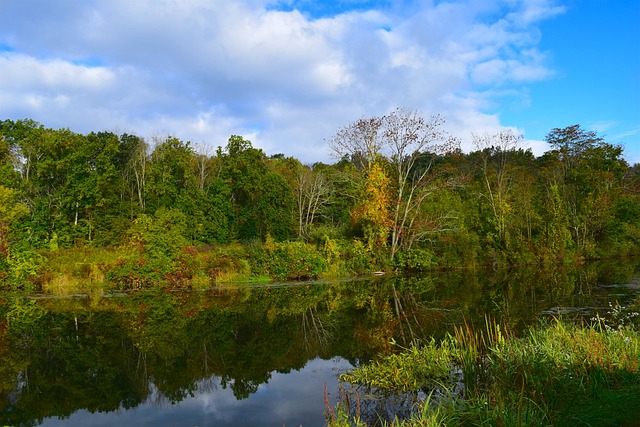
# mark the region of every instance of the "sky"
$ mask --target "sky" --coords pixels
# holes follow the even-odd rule
[[[326,144],[338,129],[359,119],[384,115],[397,108],[417,110],[426,117],[440,113],[446,120],[444,129],[461,139],[464,151],[472,150],[472,135],[512,129],[524,136],[524,146],[538,155],[549,149],[543,139],[553,129],[579,124],[585,129],[595,131],[609,143],[623,145],[627,161],[640,164],[640,1],[632,0],[201,0],[0,0],[0,120],[30,118],[52,129],[67,128],[80,133],[104,131],[136,134],[152,142],[172,135],[202,150],[225,145],[230,135],[241,135],[269,155],[281,153],[307,163],[335,161]]]

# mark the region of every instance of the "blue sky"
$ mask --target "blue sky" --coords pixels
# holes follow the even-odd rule
[[[563,127],[578,123],[584,127],[596,131],[611,143],[623,143],[630,157],[640,162],[640,42],[640,2],[630,0],[613,2],[598,0],[584,0],[567,3],[567,12],[542,24],[540,49],[549,53],[548,66],[556,73],[553,78],[530,86],[532,102],[526,109],[503,108],[501,116],[504,121],[527,130],[527,136],[543,139],[550,127]]]
[[[472,134],[512,128],[525,136],[525,145],[539,155],[547,149],[544,138],[551,129],[576,124],[597,132],[609,142],[624,145],[627,160],[640,163],[640,2],[633,0],[345,0],[333,1],[285,0],[0,0],[0,119],[31,118],[51,128],[65,127],[83,133],[102,130],[135,133],[152,141],[172,135],[201,147],[224,146],[230,134],[242,135],[270,154],[283,153],[307,162],[332,161],[326,142],[338,128],[362,117],[382,115],[398,107],[417,109],[425,115],[443,114],[447,130],[462,139],[464,149],[471,149]]]

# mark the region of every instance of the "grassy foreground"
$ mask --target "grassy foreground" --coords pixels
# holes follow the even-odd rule
[[[596,317],[590,325],[575,325],[559,320],[532,329],[523,337],[517,338],[507,333],[497,324],[488,320],[485,329],[480,332],[468,326],[456,330],[454,335],[439,343],[433,341],[425,345],[411,347],[396,355],[387,356],[342,375],[341,380],[359,387],[343,394],[341,401],[334,407],[327,406],[326,415],[329,426],[358,426],[379,425],[412,426],[636,426],[640,421],[640,334],[634,323],[639,313],[614,308],[609,319]],[[378,414],[366,413],[361,396],[383,392],[412,394],[418,399],[414,410],[408,418],[386,420]]]

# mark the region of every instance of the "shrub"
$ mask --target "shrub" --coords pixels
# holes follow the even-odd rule
[[[437,267],[437,261],[435,255],[430,251],[423,249],[410,249],[409,251],[397,253],[396,266],[397,267],[404,270],[417,271],[426,271]]]
[[[159,209],[153,217],[144,214],[137,218],[130,229],[127,233],[127,245],[136,248],[142,252],[151,260],[160,260],[174,257],[178,255],[181,249],[189,245],[189,241],[185,238],[186,228],[186,216],[181,211],[170,209]]]
[[[208,276],[218,282],[226,282],[241,279],[245,279],[251,276],[252,270],[247,259],[249,255],[245,247],[237,243],[234,243],[212,251],[208,255],[208,261],[206,267]]]
[[[323,245],[326,239],[335,240],[339,240],[343,238],[346,234],[346,230],[342,227],[337,226],[330,224],[321,224],[315,225],[310,226],[308,233],[307,241],[318,246]]]
[[[186,266],[186,259],[183,254],[183,248],[188,247],[188,241],[185,237],[186,227],[186,217],[181,211],[170,209],[160,209],[152,216],[143,214],[135,220],[131,228],[127,233],[127,241],[123,249],[127,252],[126,256],[119,259],[106,269],[105,279],[115,284],[122,289],[131,289],[169,284],[182,286],[194,275]]]
[[[31,292],[39,289],[41,283],[38,282],[40,272],[47,259],[33,250],[18,248],[10,248],[6,261],[7,272],[4,281],[10,285],[12,289],[20,289]]]
[[[124,290],[146,288],[161,284],[165,282],[165,276],[171,272],[171,264],[167,263],[154,263],[143,256],[139,255],[125,258],[120,258],[108,268],[104,278],[113,284],[118,288]]]
[[[327,265],[325,260],[321,253],[312,245],[300,241],[288,242],[275,242],[268,236],[264,246],[260,249],[254,247],[252,252],[251,265],[255,264],[260,271],[269,276],[277,280],[291,280],[316,278],[325,270]]]
[[[345,263],[348,271],[353,274],[362,274],[373,271],[374,263],[371,255],[362,241],[354,239],[351,245],[347,245],[344,251]]]

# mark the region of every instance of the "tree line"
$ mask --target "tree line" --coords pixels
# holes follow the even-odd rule
[[[37,274],[49,252],[67,248],[113,248],[125,245],[149,245],[171,254],[172,249],[216,247],[233,243],[273,245],[297,241],[320,249],[326,262],[355,250],[366,259],[366,269],[414,269],[473,265],[478,263],[521,264],[636,253],[640,239],[640,165],[630,165],[624,160],[622,147],[607,142],[600,136],[577,125],[550,130],[546,139],[552,149],[539,157],[522,148],[523,137],[511,131],[473,135],[474,152],[463,153],[459,141],[447,134],[442,116],[423,117],[415,111],[398,109],[385,116],[360,119],[337,130],[328,142],[337,162],[308,165],[282,154],[269,156],[241,136],[232,135],[224,148],[195,145],[172,136],[153,138],[152,142],[135,135],[100,132],[83,135],[64,129],[50,129],[30,119],[0,121],[0,281],[25,280]]]

